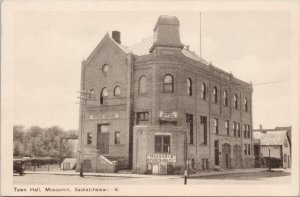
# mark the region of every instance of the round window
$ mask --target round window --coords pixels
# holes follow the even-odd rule
[[[109,68],[107,64],[104,64],[102,68],[102,72],[105,73],[107,72]]]

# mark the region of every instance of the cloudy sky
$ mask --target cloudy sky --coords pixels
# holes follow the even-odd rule
[[[292,94],[291,81],[291,16],[289,12],[285,11],[207,11],[199,9],[199,11],[102,11],[92,10],[86,11],[84,9],[64,11],[51,9],[31,11],[22,10],[15,13],[13,20],[13,37],[12,41],[13,53],[13,77],[14,87],[13,92],[14,113],[13,123],[27,126],[36,125],[44,127],[58,125],[66,129],[78,129],[79,111],[77,92],[80,86],[80,71],[81,61],[86,58],[101,40],[106,33],[115,30],[120,30],[122,44],[129,46],[134,44],[142,39],[152,35],[155,23],[160,15],[170,15],[177,16],[180,21],[180,27],[181,39],[184,44],[189,45],[191,50],[199,55],[200,31],[199,12],[202,12],[202,57],[216,66],[247,82],[254,83],[253,104],[254,129],[261,123],[266,128],[272,128],[276,126],[288,126],[292,124],[291,117],[291,98]]]

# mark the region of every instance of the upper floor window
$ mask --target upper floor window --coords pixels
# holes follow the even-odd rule
[[[108,95],[108,90],[105,86],[101,91],[100,96],[100,104],[104,104],[105,99]]]
[[[236,128],[237,130],[236,126],[236,122],[234,122],[233,121],[232,126],[233,132],[235,137],[236,135]]]
[[[108,64],[104,64],[102,67],[102,71],[103,73],[107,73],[109,68]]]
[[[218,127],[218,119],[214,118],[214,131],[217,135],[219,130]]]
[[[121,90],[120,86],[116,86],[114,89],[114,96],[120,96],[121,92]]]
[[[138,89],[138,93],[142,94],[147,92],[147,77],[143,75],[143,77],[142,75],[139,79]]]
[[[244,107],[245,111],[248,111],[248,102],[246,96],[244,99]]]
[[[237,132],[238,137],[240,137],[240,123],[238,123],[236,124],[237,130],[236,128]]]
[[[201,86],[201,99],[205,100],[206,98],[206,87],[205,83],[202,83]]]
[[[225,127],[227,135],[229,135],[229,120],[226,120],[225,123]]]
[[[174,80],[172,75],[168,74],[164,76],[163,81],[163,92],[172,92],[170,93],[174,92]]]
[[[226,89],[223,94],[223,102],[224,106],[228,106],[228,93]]]
[[[233,101],[235,110],[236,109],[238,108],[238,101],[237,94],[234,94]]]
[[[218,101],[218,95],[217,88],[218,87],[214,86],[213,91],[213,95],[214,103],[217,103]]]
[[[120,144],[120,133],[121,132],[117,131],[115,133],[115,144]]]
[[[187,91],[189,96],[192,96],[192,82],[191,78],[188,78],[187,81]]]
[[[87,144],[92,144],[92,134],[93,133],[89,132],[87,134]]]
[[[149,112],[137,112],[137,122],[138,126],[140,124],[142,124],[148,121],[149,119]]]

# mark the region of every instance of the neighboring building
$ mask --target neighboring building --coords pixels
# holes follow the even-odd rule
[[[189,159],[191,168],[198,171],[220,168],[224,169],[233,168],[246,168],[254,166],[254,160],[252,136],[252,85],[236,78],[232,75],[215,67],[192,52],[181,43],[179,31],[179,22],[177,18],[172,16],[160,16],[154,28],[154,35],[130,47],[126,47],[121,44],[120,33],[115,30],[112,34],[112,39],[107,33],[87,59],[82,62],[81,91],[95,93],[89,95],[85,105],[81,105],[79,137],[80,142],[78,162],[82,161],[84,171],[100,172],[128,168],[137,173],[179,173],[185,169],[186,160]],[[78,171],[80,165],[76,165]]]
[[[290,144],[291,127],[277,127],[274,129],[267,129],[253,130],[254,150],[256,167],[272,167],[291,168],[291,142]]]

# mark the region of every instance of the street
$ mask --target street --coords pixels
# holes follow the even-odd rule
[[[184,180],[182,177],[176,176],[155,176],[131,177],[127,176],[109,177],[87,176],[83,178],[73,175],[64,175],[42,174],[26,174],[22,176],[14,174],[14,184],[18,184],[47,185],[108,185],[115,184],[119,185],[124,184],[141,184],[139,185],[148,184],[183,184]],[[192,185],[203,184],[289,184],[291,178],[289,172],[260,172],[256,173],[230,174],[222,175],[218,175],[202,177],[192,177],[188,180],[188,184],[194,184]]]

